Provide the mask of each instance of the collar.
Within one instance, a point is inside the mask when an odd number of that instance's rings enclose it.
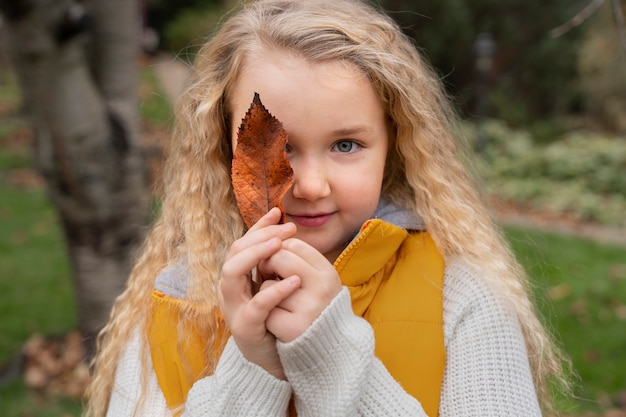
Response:
[[[374,213],[373,218],[382,220],[386,222],[407,230],[418,231],[423,231],[427,229],[423,220],[408,209],[398,206],[385,197],[382,196]]]
[[[366,222],[362,227],[359,233],[337,259],[334,264],[344,286],[348,287],[351,295],[353,312],[358,316],[362,316],[371,303],[381,283],[386,279],[389,272],[388,265],[394,265],[398,250],[409,235],[407,230],[380,219],[373,219]]]

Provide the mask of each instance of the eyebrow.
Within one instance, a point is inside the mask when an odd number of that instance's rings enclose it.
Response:
[[[334,136],[349,136],[363,134],[371,134],[373,130],[370,126],[355,126],[353,127],[349,127],[337,129],[332,131],[331,134]]]

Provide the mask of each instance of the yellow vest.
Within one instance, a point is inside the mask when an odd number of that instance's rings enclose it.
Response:
[[[443,333],[443,287],[444,261],[427,231],[410,233],[399,227],[377,219],[365,223],[357,237],[337,259],[335,265],[343,284],[350,289],[354,313],[365,318],[373,327],[375,338],[375,355],[408,393],[419,400],[427,415],[435,417],[438,413],[441,386],[445,364],[445,353]],[[181,346],[177,336],[179,308],[185,301],[164,294],[155,290],[152,295],[154,313],[149,332],[151,355],[156,375],[169,407],[173,410],[183,404],[192,385],[201,376],[206,364],[204,344],[195,329],[187,329],[186,345]]]

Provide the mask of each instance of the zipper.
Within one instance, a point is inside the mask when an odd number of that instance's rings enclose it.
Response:
[[[334,268],[339,271],[339,269],[344,259],[349,258],[348,255],[355,250],[360,244],[369,234],[373,228],[372,222],[374,221],[370,220],[363,225],[359,233],[345,249],[341,253],[338,257],[333,264]]]

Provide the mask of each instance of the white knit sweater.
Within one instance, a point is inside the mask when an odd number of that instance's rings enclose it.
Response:
[[[369,324],[352,313],[349,292],[345,287],[307,331],[291,343],[277,343],[278,350],[288,381],[281,381],[245,359],[231,338],[223,352],[214,375],[197,381],[189,393],[184,416],[286,416],[289,398],[294,391],[299,416],[425,416],[419,402],[405,392],[374,355],[374,336]],[[439,416],[508,416],[531,417],[541,415],[529,365],[526,348],[517,319],[487,288],[476,271],[460,261],[448,260],[444,278],[444,338],[446,353],[446,363],[440,401]],[[114,389],[107,416],[131,416],[139,403],[138,416],[171,416],[152,370],[150,374],[144,398],[140,405],[141,386],[140,338],[137,334],[128,345],[118,366]]]

